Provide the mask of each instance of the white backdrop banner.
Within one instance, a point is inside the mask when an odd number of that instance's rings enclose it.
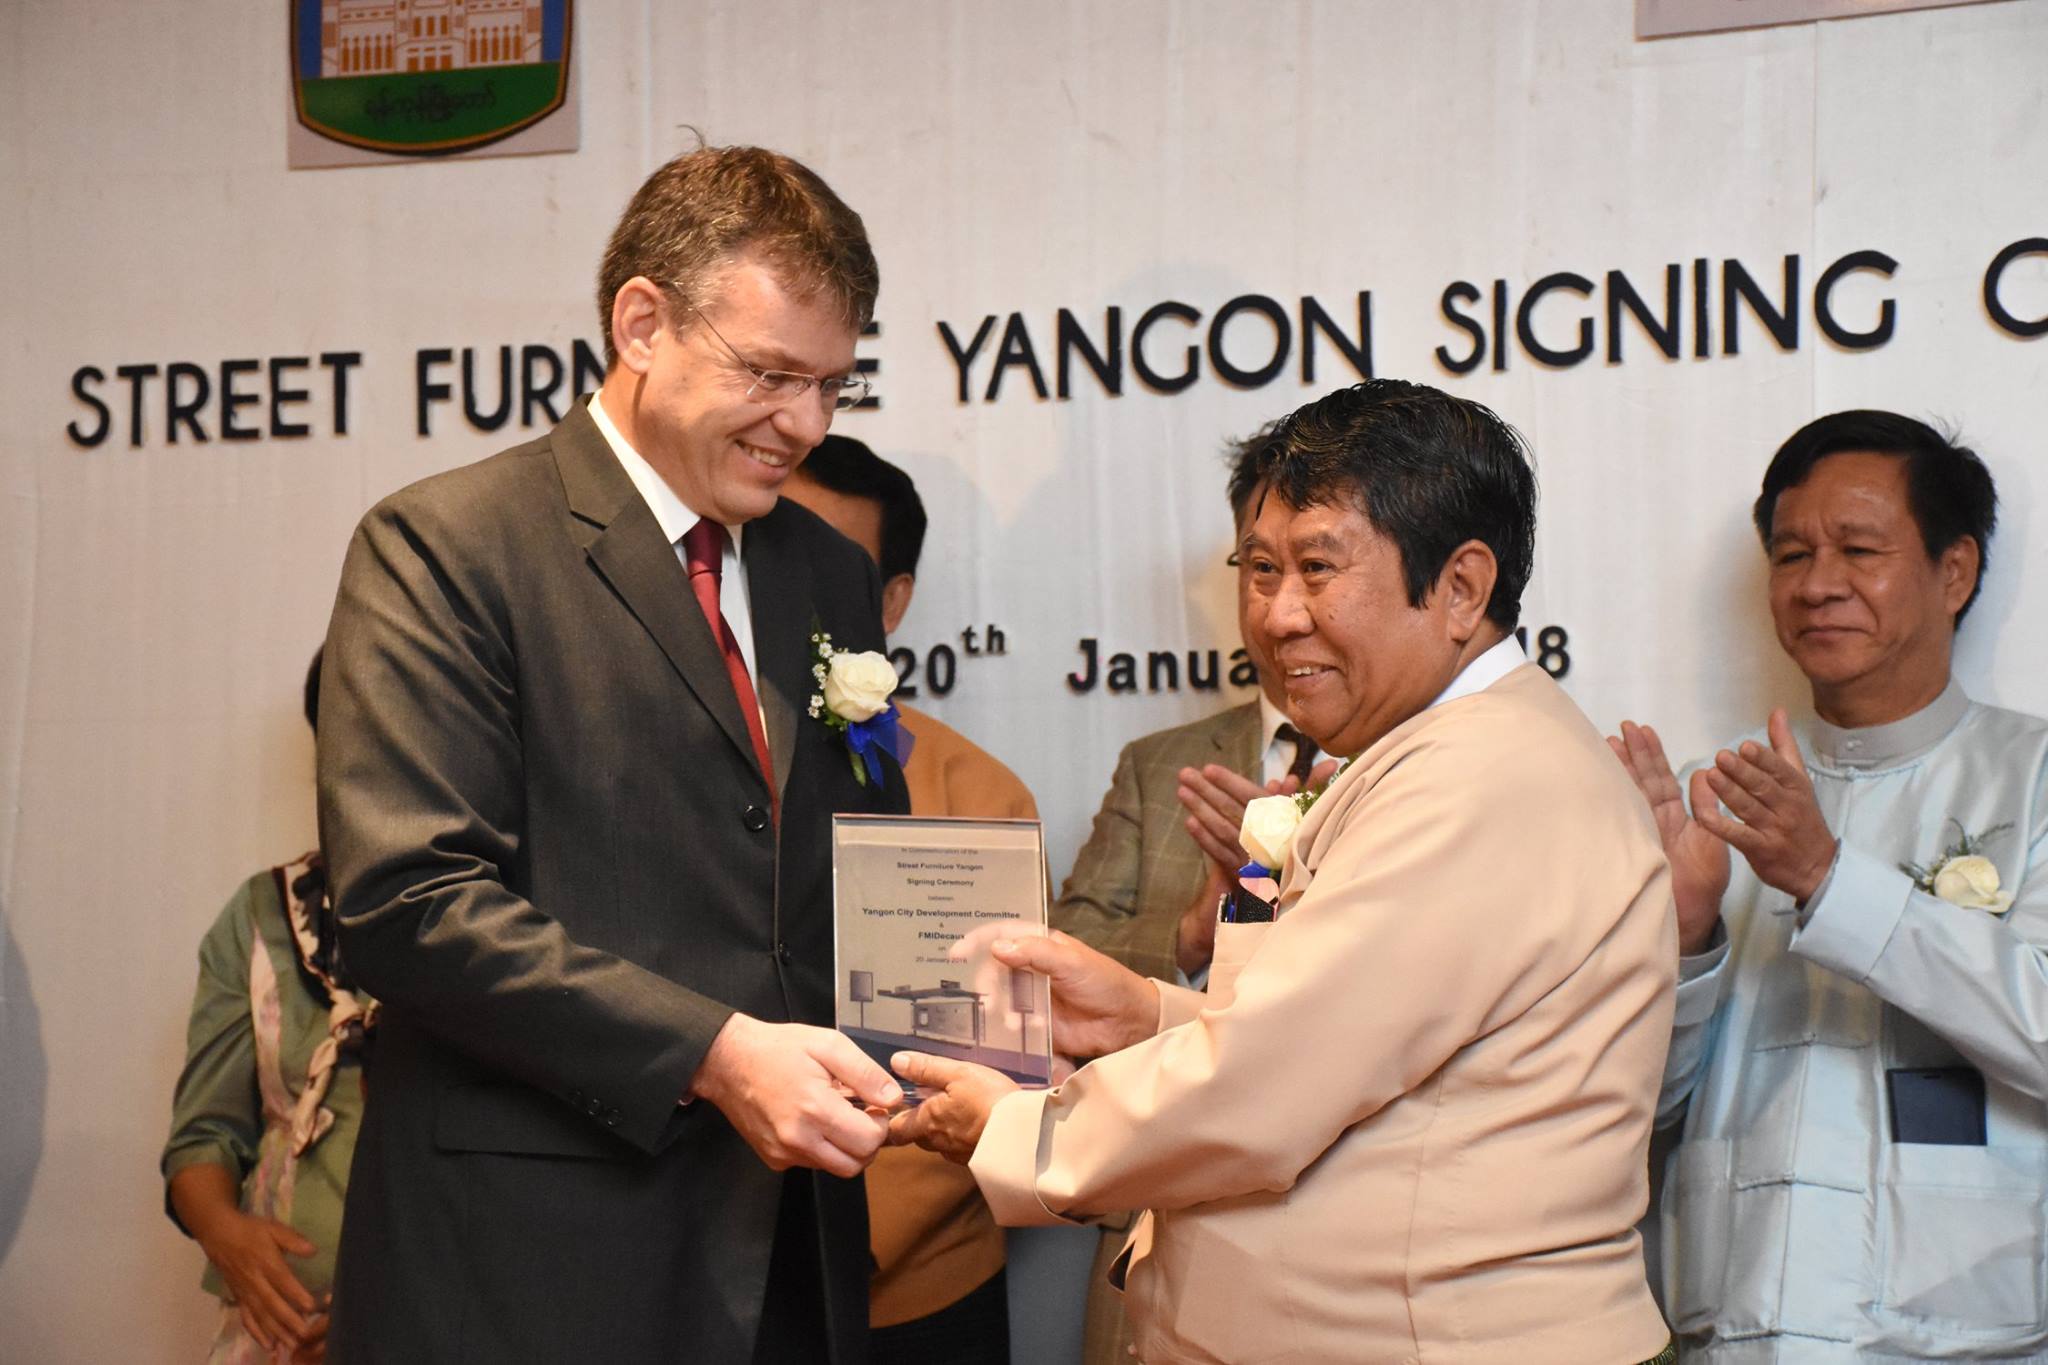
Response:
[[[1015,767],[1042,804],[1054,877],[1064,876],[1125,741],[1252,695],[1239,683],[1221,451],[1227,440],[1365,373],[1426,381],[1492,405],[1531,439],[1544,497],[1526,620],[1596,724],[1649,719],[1688,757],[1804,694],[1770,636],[1748,506],[1771,450],[1815,413],[1872,405],[1953,421],[1998,476],[2004,515],[1958,667],[1976,697],[2048,711],[2048,538],[2039,533],[2048,411],[2048,2],[2025,0],[1640,43],[1631,0],[1376,0],[818,6],[787,0],[578,5],[574,40],[582,138],[576,153],[293,173],[285,165],[286,6],[30,1],[0,7],[5,336],[0,513],[0,1359],[191,1360],[209,1331],[196,1250],[163,1218],[157,1167],[201,932],[239,880],[312,844],[311,749],[298,710],[299,677],[324,628],[344,544],[362,510],[402,484],[529,437],[594,380],[596,258],[625,197],[690,135],[783,148],[815,166],[866,218],[884,273],[876,330],[860,343],[883,400],[839,423],[915,476],[933,519],[915,602],[896,640],[917,700]]]

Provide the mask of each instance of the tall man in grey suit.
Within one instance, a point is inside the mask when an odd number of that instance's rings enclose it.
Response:
[[[328,640],[319,793],[345,957],[386,1009],[340,1247],[333,1349],[338,1361],[861,1361],[865,1350],[867,1250],[861,1171],[883,1138],[873,1107],[901,1098],[889,1077],[831,1028],[830,813],[905,809],[900,771],[857,785],[838,735],[808,716],[814,629],[855,650],[882,645],[877,574],[867,557],[777,490],[865,383],[853,376],[855,336],[871,314],[878,276],[859,218],[801,164],[760,149],[727,147],[679,156],[642,185],[613,234],[598,281],[609,368],[600,392],[543,438],[407,488],[370,510],[350,545]]]

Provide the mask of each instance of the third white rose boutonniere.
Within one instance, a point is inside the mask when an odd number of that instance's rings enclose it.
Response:
[[[1925,864],[1902,863],[1900,869],[1913,878],[1916,888],[1962,908],[1981,909],[1993,914],[2003,914],[2012,906],[2013,893],[2000,890],[2001,882],[1996,865],[1979,851],[1989,839],[2013,827],[2008,822],[1972,835],[1963,830],[1959,822],[1951,820],[1959,836],[1936,857]]]
[[[818,689],[809,700],[808,715],[845,735],[853,773],[862,785],[883,780],[879,753],[887,751],[900,765],[908,760],[911,737],[899,727],[900,713],[891,698],[899,679],[888,657],[878,652],[834,650],[829,633],[814,628],[811,638],[814,659],[812,673]]]

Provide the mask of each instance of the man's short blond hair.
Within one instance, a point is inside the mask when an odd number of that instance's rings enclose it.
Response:
[[[619,289],[637,275],[657,282],[677,307],[673,320],[679,325],[685,307],[708,308],[715,300],[720,272],[737,256],[750,252],[775,271],[783,286],[801,297],[827,297],[856,331],[871,321],[880,277],[861,219],[815,172],[791,157],[759,147],[704,147],[675,157],[650,175],[633,197],[612,234],[601,263],[597,300],[607,368],[617,361],[611,331],[613,302]]]

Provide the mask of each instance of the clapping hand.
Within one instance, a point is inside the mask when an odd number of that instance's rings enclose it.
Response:
[[[1701,774],[1729,813],[1725,816],[1713,802],[1694,801],[1697,820],[1711,833],[1743,853],[1761,882],[1791,895],[1801,906],[1817,892],[1835,859],[1839,845],[1822,814],[1784,708],[1774,708],[1767,723],[1768,747],[1752,740],[1716,755],[1714,766]]]
[[[1678,782],[1654,729],[1624,720],[1619,737],[1609,737],[1607,743],[1641,791],[1652,812],[1672,874],[1673,894],[1676,901],[1681,952],[1689,955],[1705,950],[1719,919],[1721,901],[1730,880],[1729,842],[1711,824],[1689,812]],[[1718,811],[1706,769],[1691,778],[1692,812]]]
[[[1207,965],[1213,953],[1217,900],[1235,881],[1237,870],[1250,860],[1238,840],[1247,802],[1265,795],[1292,795],[1306,786],[1312,788],[1328,783],[1339,767],[1336,759],[1326,759],[1312,767],[1306,785],[1288,774],[1262,787],[1221,764],[1182,769],[1176,795],[1187,813],[1185,826],[1205,855],[1205,881],[1179,919],[1176,936],[1176,965],[1189,977]]]
[[[1288,774],[1263,786],[1222,765],[1212,764],[1199,768],[1180,769],[1176,796],[1187,813],[1185,827],[1207,857],[1233,875],[1248,859],[1238,839],[1247,802],[1266,795],[1291,795],[1306,787],[1313,788],[1328,782],[1338,769],[1338,760],[1327,758],[1313,767],[1305,784]]]

